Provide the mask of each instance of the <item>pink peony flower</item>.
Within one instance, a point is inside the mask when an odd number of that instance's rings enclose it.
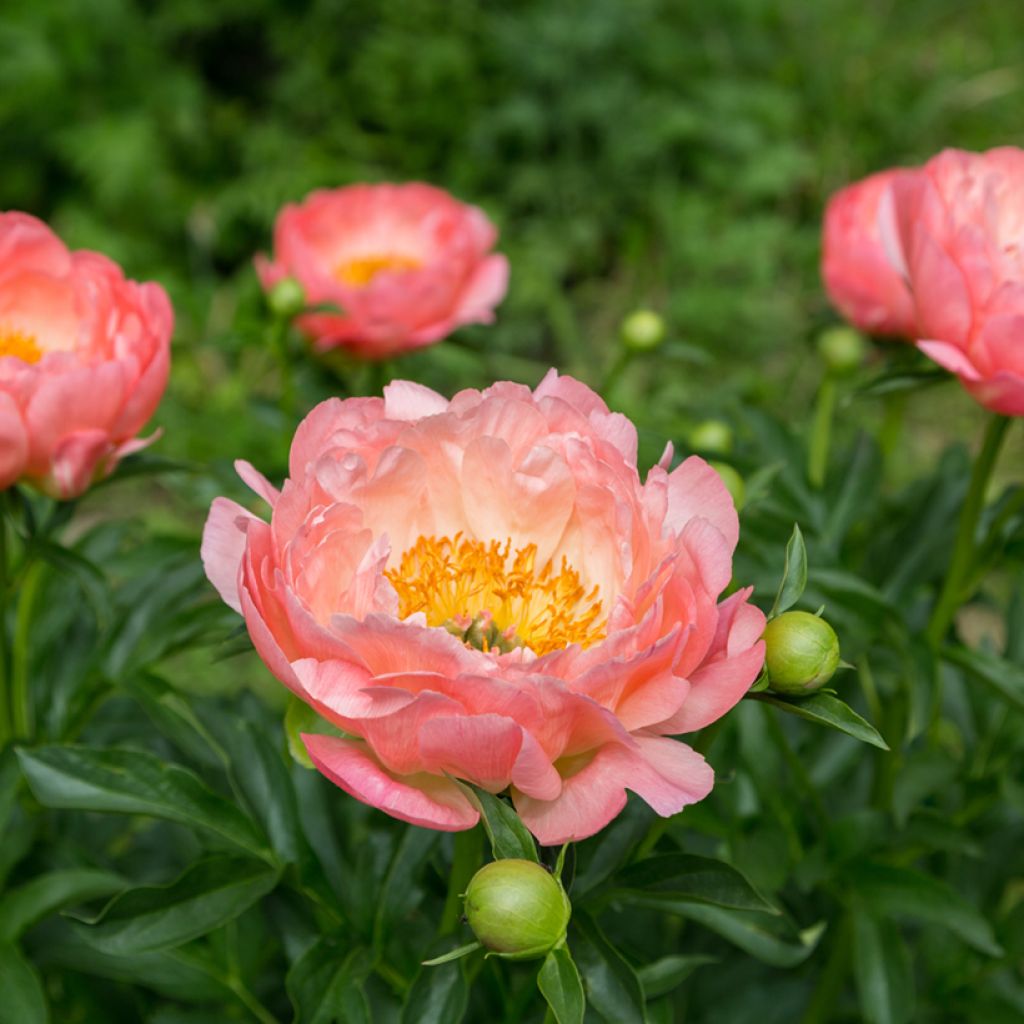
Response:
[[[0,490],[23,479],[62,499],[79,495],[98,477],[111,472],[121,457],[146,445],[135,437],[155,410],[167,383],[173,315],[166,293],[158,284],[127,281],[120,268],[105,256],[89,251],[71,252],[44,223],[22,212],[0,213]]]
[[[916,326],[913,302],[902,273],[891,263],[883,239],[884,209],[892,204],[892,185],[913,178],[916,172],[904,169],[893,169],[874,174],[835,193],[827,204],[823,225],[821,275],[830,299],[843,316],[860,329],[869,333],[914,338]]]
[[[479,813],[453,779],[466,780],[495,793],[508,789],[522,819],[542,843],[555,844],[591,836],[619,814],[631,789],[665,817],[708,795],[714,773],[698,753],[670,736],[702,728],[736,705],[762,668],[764,617],[743,589],[718,602],[730,579],[739,520],[720,476],[696,456],[669,473],[670,448],[641,484],[637,469],[636,430],[584,384],[551,371],[534,391],[511,382],[459,393],[450,400],[414,383],[394,381],[381,398],[332,399],[317,406],[299,427],[291,448],[290,477],[279,492],[246,463],[237,464],[241,477],[273,508],[269,524],[223,497],[213,502],[201,549],[207,574],[226,602],[242,613],[260,656],[280,680],[345,735],[305,735],[304,742],[319,771],[356,798],[414,824],[445,830],[470,829]]]
[[[312,313],[301,316],[297,322],[321,350],[342,347],[364,358],[381,359],[438,341],[463,324],[493,321],[493,310],[507,291],[508,265],[505,256],[490,253],[498,233],[480,209],[459,202],[442,190],[421,183],[360,185],[311,193],[301,204],[286,206],[276,219],[273,262],[257,256],[257,271],[266,290],[289,275],[303,285],[308,303],[334,303],[342,313]]]
[[[918,347],[942,366],[954,372],[977,400],[996,412],[1024,416],[1024,150],[1006,146],[980,154],[948,149],[931,159],[917,175],[895,187],[894,217],[898,244],[891,247],[894,263],[908,280],[916,312]]]

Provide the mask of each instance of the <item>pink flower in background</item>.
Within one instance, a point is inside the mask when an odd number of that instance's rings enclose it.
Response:
[[[121,457],[146,445],[135,437],[158,406],[167,382],[173,315],[166,293],[159,285],[126,280],[120,268],[105,256],[89,251],[71,252],[44,223],[22,212],[0,213],[0,489],[23,479],[60,498],[71,498],[85,491],[93,480],[112,471]]]
[[[279,492],[247,464],[238,463],[241,476],[273,509],[268,523],[223,497],[215,501],[204,532],[203,557],[208,575],[226,602],[242,613],[260,656],[280,680],[344,735],[305,735],[307,750],[321,772],[353,796],[407,822],[448,831],[473,827],[479,814],[453,777],[511,796],[523,820],[542,843],[555,844],[592,835],[619,814],[630,789],[667,816],[708,794],[714,775],[700,754],[670,736],[703,728],[737,704],[762,667],[764,615],[749,603],[749,588],[718,601],[730,580],[739,520],[719,475],[696,456],[669,472],[670,449],[642,484],[637,473],[636,429],[583,384],[551,371],[535,390],[511,382],[459,393],[450,401],[420,385],[396,380],[381,398],[332,399],[316,407],[299,427],[291,449],[289,478]]]
[[[289,275],[303,284],[308,304],[333,303],[343,312],[308,313],[297,321],[319,349],[344,348],[364,358],[381,359],[439,341],[463,324],[493,321],[493,310],[507,290],[508,268],[506,257],[491,252],[498,232],[480,209],[459,202],[446,192],[423,183],[354,186],[313,192],[301,203],[284,207],[275,224],[273,261],[257,257],[257,269],[265,289]]]
[[[823,225],[821,275],[831,301],[852,324],[869,333],[914,338],[916,328],[913,301],[902,273],[891,262],[882,237],[884,204],[892,204],[892,185],[913,179],[916,172],[905,169],[893,169],[874,174],[835,193],[827,204]]]
[[[930,160],[912,180],[901,182],[894,190],[894,212],[899,244],[894,247],[894,261],[909,282],[916,312],[918,347],[942,366],[954,372],[977,400],[996,412],[1017,416],[1024,415],[1024,150],[1006,146],[980,154],[947,149]]]

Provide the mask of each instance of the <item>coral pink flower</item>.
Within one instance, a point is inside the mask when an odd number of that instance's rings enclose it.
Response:
[[[454,778],[511,795],[524,822],[542,843],[554,844],[593,835],[620,812],[630,789],[666,817],[708,794],[713,773],[700,754],[670,736],[702,728],[736,705],[762,667],[764,617],[743,589],[718,602],[730,579],[739,520],[719,475],[696,456],[669,473],[670,450],[642,484],[637,473],[636,429],[583,384],[552,371],[535,390],[507,382],[447,399],[415,383],[393,382],[381,398],[332,399],[315,408],[298,429],[291,448],[290,477],[279,492],[247,464],[238,463],[240,475],[273,508],[269,524],[223,497],[213,504],[202,541],[205,569],[226,602],[243,614],[256,649],[277,677],[344,735],[305,735],[307,750],[320,771],[350,794],[403,820],[440,830],[466,830],[479,814]]]
[[[493,310],[507,292],[508,264],[504,256],[490,253],[498,233],[480,209],[459,202],[442,190],[420,183],[360,185],[311,193],[301,204],[285,206],[277,218],[274,235],[274,260],[257,257],[257,269],[265,289],[289,275],[303,284],[309,304],[332,303],[344,312],[310,313],[299,317],[299,324],[321,350],[341,347],[365,358],[380,359],[438,341],[463,324],[493,321]]]
[[[913,338],[916,327],[913,302],[903,275],[890,261],[882,237],[883,215],[892,202],[892,189],[895,184],[912,178],[916,172],[904,169],[893,169],[874,174],[835,193],[827,205],[823,225],[821,275],[831,301],[844,316],[860,329],[871,333]]]
[[[996,412],[1018,416],[1024,415],[1024,151],[1006,146],[980,154],[948,149],[931,159],[914,178],[896,185],[894,211],[899,244],[892,246],[894,262],[908,280],[918,321],[918,347],[941,365],[955,373],[976,399]]]
[[[82,493],[93,480],[110,472],[122,456],[147,444],[135,437],[156,409],[167,382],[173,315],[166,293],[158,284],[127,281],[117,264],[96,252],[71,252],[44,223],[22,212],[0,213],[0,490],[23,478],[57,497],[70,498]]]

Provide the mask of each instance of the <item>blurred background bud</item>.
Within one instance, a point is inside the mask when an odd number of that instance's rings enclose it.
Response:
[[[306,305],[306,297],[302,286],[295,278],[286,277],[274,284],[267,294],[267,304],[275,316],[285,319],[289,319],[299,314]]]
[[[864,336],[854,328],[846,326],[836,326],[822,331],[817,340],[818,351],[829,372],[838,376],[844,376],[854,372],[862,365],[867,354],[868,346]]]
[[[840,659],[839,643],[836,633],[825,619],[804,611],[789,611],[770,621],[764,633],[766,648],[766,664],[771,688],[777,692],[789,695],[803,695],[811,693],[822,687],[832,678]]]
[[[725,454],[731,452],[733,445],[733,434],[731,426],[722,420],[708,419],[696,424],[687,436],[687,440],[691,448],[698,451],[707,451]]]
[[[658,347],[664,340],[666,332],[664,321],[660,315],[650,310],[640,309],[630,314],[623,320],[620,330],[623,343],[628,349],[639,352],[649,351]]]
[[[729,464],[717,461],[712,461],[708,464],[718,473],[733,499],[736,508],[740,509],[745,501],[745,484],[741,475]]]
[[[501,859],[486,865],[478,871],[469,884],[465,898],[466,918],[476,937],[487,950],[509,959],[530,959],[542,957],[564,940],[571,913],[571,905],[559,881],[538,863],[522,859]]]

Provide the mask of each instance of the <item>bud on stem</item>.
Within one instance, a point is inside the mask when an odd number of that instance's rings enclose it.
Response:
[[[765,630],[766,664],[771,688],[779,693],[798,696],[810,694],[824,686],[832,677],[839,663],[840,655],[838,638],[829,623],[817,616],[804,611],[789,611],[771,620]]]

